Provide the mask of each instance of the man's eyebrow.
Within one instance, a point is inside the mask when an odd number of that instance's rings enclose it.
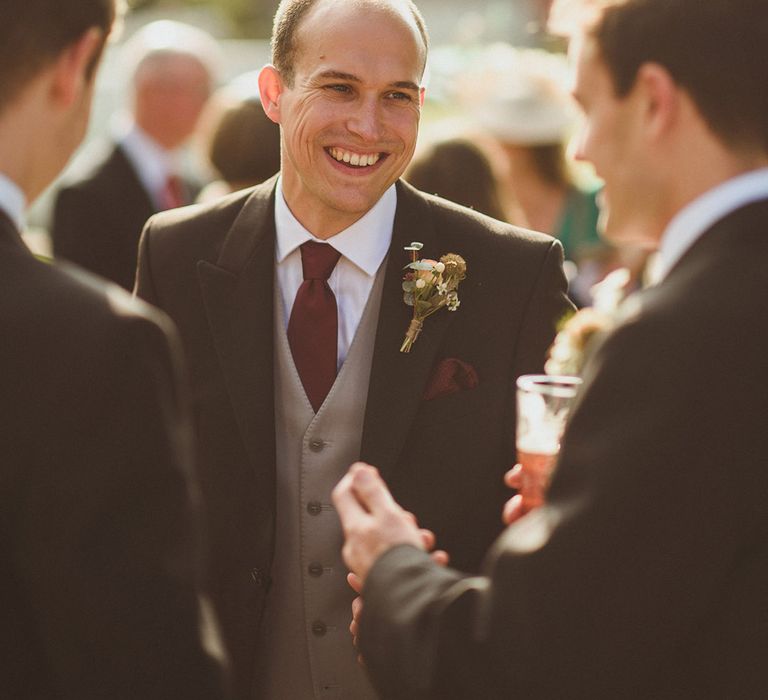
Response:
[[[345,73],[340,71],[331,70],[325,71],[316,76],[321,79],[335,79],[342,80],[359,83],[362,82],[360,78],[352,74]]]
[[[321,72],[317,77],[319,79],[331,79],[347,81],[348,82],[360,83],[363,81],[358,76],[340,71],[332,70]],[[411,81],[396,81],[390,84],[390,87],[394,88],[411,90],[417,92],[420,90],[419,86],[415,83]]]
[[[391,84],[393,88],[394,87],[402,89],[406,89],[418,92],[420,89],[419,85],[411,81],[398,81]]]

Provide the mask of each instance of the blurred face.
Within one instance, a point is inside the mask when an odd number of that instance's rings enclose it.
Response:
[[[574,154],[577,159],[590,161],[605,184],[601,197],[601,227],[607,239],[615,241],[645,243],[649,234],[647,216],[652,208],[649,199],[653,193],[652,173],[643,141],[642,104],[634,91],[622,99],[616,96],[608,68],[601,59],[596,44],[588,38],[571,44],[576,66],[574,95],[583,110],[584,118],[580,131],[577,135]]]
[[[298,27],[294,84],[288,87],[273,67],[265,68],[260,77],[262,100],[268,115],[282,126],[282,185],[286,200],[294,215],[316,236],[327,237],[346,228],[366,213],[405,170],[415,149],[423,92],[419,87],[426,53],[418,31],[406,17],[369,7],[359,8],[338,0],[327,0],[312,8]]]
[[[211,78],[205,66],[193,56],[174,55],[160,58],[143,68],[137,73],[134,113],[137,124],[160,145],[169,150],[179,147],[193,134],[204,106],[210,94]]]

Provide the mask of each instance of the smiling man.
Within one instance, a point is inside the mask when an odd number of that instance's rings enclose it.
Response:
[[[179,325],[190,363],[203,485],[211,531],[210,588],[232,658],[240,698],[375,698],[347,634],[353,594],[341,558],[342,535],[330,492],[351,462],[362,458],[380,465],[396,495],[452,554],[454,565],[473,572],[502,525],[499,515],[506,496],[502,476],[513,460],[514,386],[517,375],[540,369],[558,319],[567,307],[560,245],[548,236],[525,232],[419,192],[399,180],[414,151],[424,93],[422,82],[428,42],[423,20],[413,3],[393,0],[285,0],[275,16],[272,63],[260,73],[259,85],[266,114],[282,127],[282,169],[277,178],[212,204],[159,215],[148,223],[140,248],[138,294],[166,310]],[[424,258],[456,252],[467,261],[467,277],[459,289],[461,307],[453,314],[444,309],[428,319],[410,354],[399,351],[414,310],[403,301],[403,267],[410,259],[403,249],[413,241],[422,241]]]

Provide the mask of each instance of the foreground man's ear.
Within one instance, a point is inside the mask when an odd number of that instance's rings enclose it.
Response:
[[[103,31],[94,27],[85,32],[78,40],[63,50],[52,66],[51,95],[53,101],[66,109],[72,106],[79,98],[95,77],[89,73],[92,60],[102,48]]]

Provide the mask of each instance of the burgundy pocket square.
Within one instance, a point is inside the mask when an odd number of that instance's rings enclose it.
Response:
[[[456,358],[446,358],[437,363],[428,382],[423,396],[423,400],[430,400],[475,388],[479,383],[477,372],[471,365]]]

